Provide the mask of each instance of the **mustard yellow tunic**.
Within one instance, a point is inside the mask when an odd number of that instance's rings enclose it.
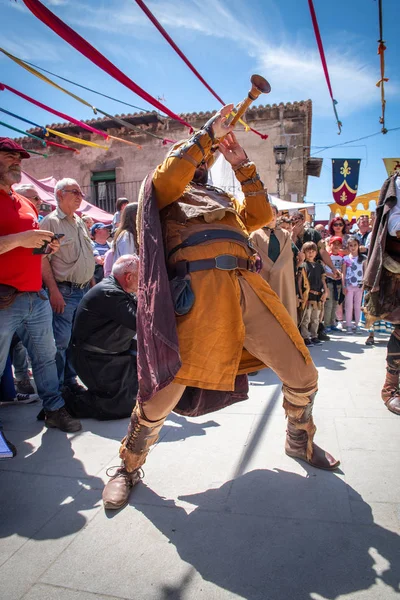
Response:
[[[265,366],[243,348],[245,333],[240,304],[240,290],[238,277],[244,277],[261,300],[290,336],[289,343],[293,343],[303,355],[306,362],[310,361],[309,354],[297,329],[278,297],[260,275],[246,270],[224,271],[213,269],[191,273],[191,279],[195,300],[194,306],[187,315],[177,317],[177,328],[182,365],[174,381],[184,385],[208,389],[232,391],[237,374],[247,373]],[[242,204],[233,197],[229,197],[230,205],[228,209],[221,209],[214,219],[207,215],[186,220],[163,219],[164,210],[161,214],[167,253],[195,231],[214,227],[232,229],[248,235],[272,220],[272,211],[262,182],[257,178],[255,165],[248,161],[235,172],[241,184],[246,198]],[[180,155],[168,156],[156,170],[153,179],[159,210],[164,209],[176,202],[184,201],[185,191],[196,195],[196,186],[189,187],[196,168],[204,156],[201,149],[190,141],[181,149]],[[213,241],[208,243],[181,249],[173,254],[169,266],[180,260],[191,261],[216,257],[221,254],[231,254],[245,258],[249,256],[244,247],[231,241]],[[205,131],[198,138],[206,157],[210,150],[212,141]],[[274,344],[274,340],[268,340],[268,332],[265,332],[266,343]]]

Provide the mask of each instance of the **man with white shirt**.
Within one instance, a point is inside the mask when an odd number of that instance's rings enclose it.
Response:
[[[364,286],[367,292],[365,302],[365,310],[368,324],[383,319],[391,323],[395,326],[388,343],[386,380],[382,389],[382,398],[387,408],[392,412],[400,415],[400,395],[399,386],[400,364],[400,174],[395,174],[388,178],[382,187],[376,213],[376,218],[372,232],[367,266],[364,281]]]

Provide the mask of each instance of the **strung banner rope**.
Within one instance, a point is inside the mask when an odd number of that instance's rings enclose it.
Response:
[[[50,133],[53,135],[72,142],[75,143],[87,146],[92,147],[100,148],[104,150],[108,150],[109,148],[107,146],[103,146],[90,141],[79,138],[74,137],[64,133],[59,132],[47,127],[46,129],[48,133]]]
[[[44,140],[36,136],[25,131],[19,129],[0,121],[0,125],[1,125],[12,130],[24,135],[25,136],[32,138],[38,141],[44,146],[45,146]]]
[[[41,153],[30,149],[24,148],[25,150],[31,154],[34,154],[39,155],[43,157],[48,158],[48,154],[44,153]]]
[[[52,146],[66,150],[72,151],[76,153],[79,153],[79,150],[65,145],[50,141],[46,139],[45,140],[46,146]]]
[[[134,0],[143,11],[157,29],[188,67],[208,90],[222,105],[227,104],[216,93],[201,75],[175,43],[160,23],[142,0]],[[263,139],[267,139],[268,136],[259,132],[251,127],[241,119],[238,121],[245,127],[246,131],[250,130],[254,133],[258,135]]]
[[[102,114],[107,117],[117,122],[123,126],[134,131],[139,133],[148,135],[157,139],[162,140],[164,146],[169,143],[175,143],[177,142],[162,137],[147,131],[143,130],[120,118],[115,116],[113,116],[98,108],[97,107],[97,112]],[[111,137],[113,136],[108,136]]]
[[[42,129],[43,133],[45,133],[45,128],[31,121],[17,115],[2,108],[0,108],[0,111],[8,115],[25,122],[28,124],[32,125],[37,128]]]
[[[318,24],[314,7],[313,0],[308,0],[310,12],[316,39],[324,72],[329,92],[332,100],[333,108],[339,131],[338,133],[340,136],[342,125],[342,123],[339,119],[336,107],[338,103],[334,98],[332,89],[327,65],[323,46]]]
[[[35,69],[26,65],[26,63],[0,48],[0,51],[7,55],[10,59],[15,61],[19,65],[43,81],[72,97],[79,102],[92,109],[95,114],[100,113],[106,116],[124,126],[136,132],[144,133],[148,133],[120,118],[112,116],[98,108],[95,107],[85,100],[79,97],[68,90],[60,86],[45,76],[40,73]],[[118,138],[112,138],[136,146],[141,149],[141,146],[132,142]],[[160,139],[164,142],[164,138],[151,133],[148,134],[158,139]]]
[[[170,110],[146,92],[135,83],[104,56],[83,38],[49,10],[38,0],[23,0],[24,3],[35,16],[87,58],[111,76],[136,94],[159,110],[188,128],[193,131],[192,126]]]
[[[129,107],[133,108],[142,112],[149,113],[154,112],[147,109],[141,108],[126,102],[107,95],[96,90],[94,90],[83,85],[73,81],[54,73],[47,70],[41,67],[27,61],[21,61],[26,64],[42,71],[69,83],[76,86],[101,96],[119,103]]]
[[[68,121],[93,133],[97,134],[101,136],[106,140],[108,136],[107,133],[94,128],[88,125],[65,114],[55,110],[24,94],[5,84],[0,83],[0,91],[6,89],[35,105],[49,112],[54,114],[63,120]]]
[[[386,49],[385,43],[383,39],[383,25],[382,4],[382,0],[379,0],[379,32],[380,38],[378,41],[378,52],[377,52],[380,57],[380,69],[381,77],[375,86],[380,87],[381,93],[381,99],[382,113],[379,122],[382,126],[381,132],[385,135],[388,131],[385,126],[385,112],[386,104],[384,87],[384,83],[389,81],[389,79],[385,77],[385,66],[384,53]]]

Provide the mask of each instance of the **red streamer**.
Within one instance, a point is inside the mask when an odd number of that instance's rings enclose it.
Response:
[[[334,99],[327,65],[323,46],[318,24],[314,7],[313,0],[308,0],[310,12],[316,39],[324,72],[328,88],[333,105],[335,115],[339,129],[339,133],[340,135],[342,124],[340,120],[339,120],[336,108],[337,101]]]
[[[66,150],[72,151],[76,153],[80,153],[79,152],[77,149],[69,147],[65,145],[50,141],[46,139],[45,140],[46,146],[52,146],[60,148]]]
[[[65,121],[68,121],[91,132],[99,135],[106,139],[108,138],[108,134],[103,131],[101,131],[90,126],[65,114],[55,110],[26,95],[3,83],[0,83],[0,91],[6,89],[37,106],[49,112],[54,114]]]
[[[39,0],[23,0],[24,3],[34,15],[68,43],[99,67],[133,92],[165,114],[189,128],[192,133],[193,127],[158,101],[136,84],[96,49],[43,5]]]
[[[161,34],[190,69],[209,91],[222,105],[227,104],[217,94],[205,80],[180,49],[175,43],[160,23],[149,9],[148,9],[143,0],[135,0],[138,5],[144,12]],[[252,132],[258,135],[263,139],[267,139],[268,135],[262,134],[253,128],[249,127]]]

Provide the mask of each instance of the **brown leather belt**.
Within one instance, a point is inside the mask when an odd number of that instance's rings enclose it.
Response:
[[[226,271],[230,271],[238,269],[247,270],[253,272],[257,272],[255,261],[241,257],[226,254],[224,255],[220,255],[214,258],[192,261],[180,261],[174,264],[170,271],[170,278],[177,276],[180,277],[184,277],[191,272],[215,269]]]

